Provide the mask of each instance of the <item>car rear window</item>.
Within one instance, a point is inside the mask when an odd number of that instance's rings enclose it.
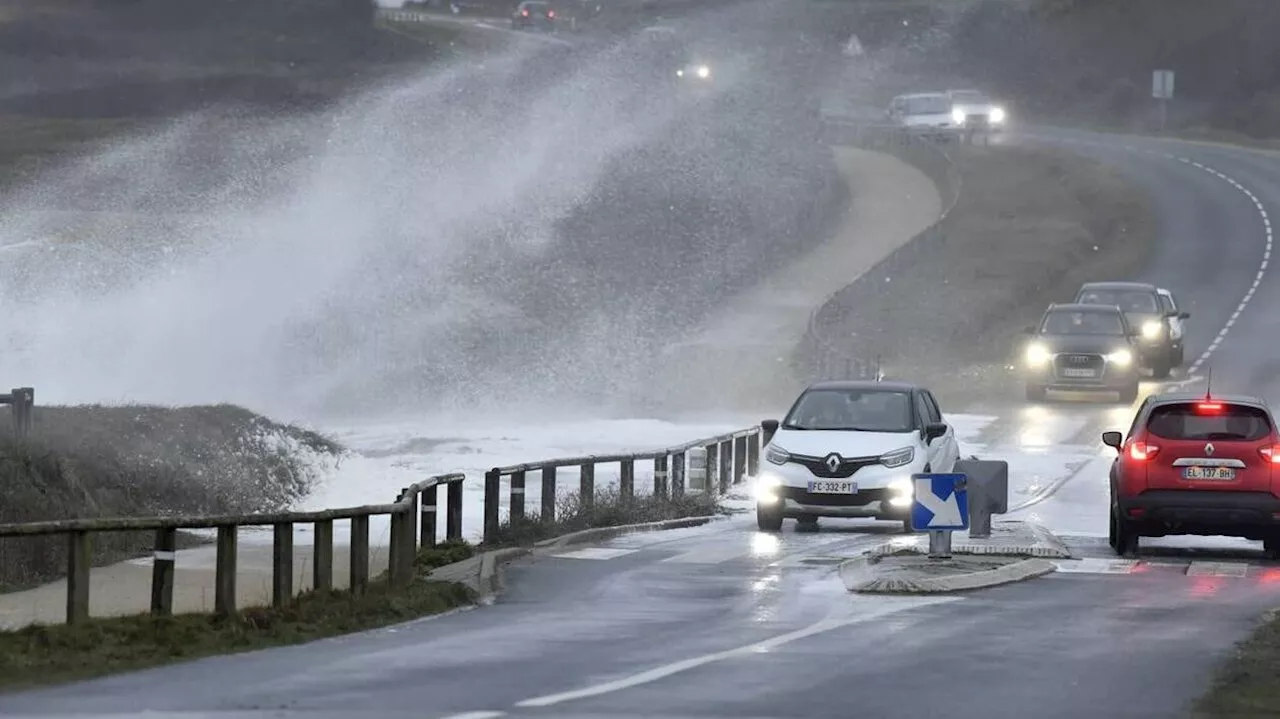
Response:
[[[1158,437],[1174,440],[1235,441],[1258,441],[1268,436],[1272,430],[1270,418],[1265,410],[1250,406],[1211,402],[1191,402],[1165,405],[1155,408],[1148,419],[1147,428],[1150,433]]]

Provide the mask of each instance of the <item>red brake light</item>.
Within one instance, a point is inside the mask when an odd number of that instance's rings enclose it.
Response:
[[[1280,464],[1280,445],[1270,445],[1259,448],[1259,454],[1267,461],[1273,464]]]
[[[1156,445],[1139,441],[1136,441],[1130,444],[1128,454],[1131,459],[1138,461],[1146,461],[1152,459],[1158,452],[1160,448]]]
[[[529,17],[529,12],[527,9],[523,9],[522,11],[521,9],[521,15],[525,17]]]
[[[555,16],[555,11],[553,10],[548,10],[547,15],[548,18],[554,18]]]
[[[1197,405],[1197,411],[1203,412],[1216,413],[1222,409],[1222,404],[1217,402],[1199,402]]]

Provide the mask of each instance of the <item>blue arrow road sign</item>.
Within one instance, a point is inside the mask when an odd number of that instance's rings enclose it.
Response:
[[[911,514],[912,527],[915,531],[966,530],[969,526],[968,520],[967,479],[966,474],[950,473],[946,474],[913,474],[914,493]]]

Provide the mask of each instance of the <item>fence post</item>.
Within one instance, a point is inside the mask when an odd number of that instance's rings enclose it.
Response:
[[[668,456],[664,454],[654,458],[654,480],[653,495],[660,497],[668,497]]]
[[[748,437],[744,435],[733,438],[733,446],[734,470],[732,480],[733,484],[737,484],[743,481],[746,471]]]
[[[10,402],[14,431],[16,439],[25,439],[29,437],[33,421],[34,388],[12,388],[10,395]]]
[[[509,503],[509,518],[512,520],[522,519],[525,514],[525,489],[526,473],[524,469],[511,473],[510,478]]]
[[[717,492],[717,468],[720,462],[719,452],[720,448],[718,444],[713,442],[705,447],[706,455],[705,466],[706,488],[706,492],[714,496]]]
[[[541,502],[540,519],[542,523],[553,523],[555,518],[557,471],[556,466],[544,466],[541,472]]]
[[[420,543],[423,547],[435,547],[437,535],[437,506],[439,490],[438,484],[427,489],[422,493],[421,506]]]
[[[237,559],[238,527],[234,525],[217,527],[216,571],[215,576],[215,613],[223,617],[229,617],[237,613]]]
[[[83,622],[89,620],[89,595],[91,563],[89,533],[82,530],[68,533],[67,613],[67,624]]]
[[[406,580],[412,581],[418,553],[418,523],[419,515],[418,500],[419,492],[413,491],[408,494],[409,504],[409,509],[404,515],[403,523],[404,534],[403,541],[405,552],[403,559],[405,564]]]
[[[313,589],[321,591],[328,591],[333,589],[333,520],[322,520],[314,523],[313,552]]]
[[[671,470],[670,474],[671,480],[671,492],[673,497],[683,496],[686,488],[686,473],[687,452],[681,452],[671,456]]]
[[[485,473],[483,519],[483,536],[485,542],[495,541],[499,530],[500,520],[499,512],[501,475],[499,468],[494,468]]]
[[[391,512],[390,517],[388,570],[388,577],[390,585],[397,588],[403,586],[404,582],[403,571],[403,553],[408,550],[403,546],[404,524],[404,515],[399,512]],[[405,496],[408,488],[403,488],[394,501],[398,504]]]
[[[580,506],[587,508],[593,506],[594,502],[594,486],[595,467],[594,463],[585,463],[580,466],[580,475],[579,502]]]
[[[463,535],[462,525],[463,513],[463,479],[458,479],[448,483],[446,490],[446,540],[461,540]]]
[[[634,487],[635,465],[634,459],[623,459],[620,464],[620,475],[619,486],[620,492],[623,498],[630,498],[634,497]]]
[[[369,515],[362,515],[351,518],[350,539],[350,568],[349,587],[353,594],[361,594],[367,589],[369,574]]]
[[[718,455],[719,483],[719,493],[724,494],[730,491],[732,475],[732,440],[725,440],[720,443]]]
[[[762,434],[760,431],[754,431],[748,436],[747,447],[747,475],[753,477],[757,476],[759,471],[759,463],[760,441]]]
[[[157,530],[154,550],[150,609],[152,614],[158,616],[168,616],[172,614],[176,551],[176,528],[163,528]]]
[[[293,548],[293,523],[283,522],[273,525],[273,560],[272,599],[274,607],[284,607],[293,600],[293,585],[292,578],[294,553]]]

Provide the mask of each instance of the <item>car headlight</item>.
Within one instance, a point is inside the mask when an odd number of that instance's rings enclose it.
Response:
[[[1152,340],[1159,339],[1162,335],[1164,330],[1164,326],[1162,322],[1156,321],[1147,321],[1141,326],[1141,331],[1143,339]]]
[[[709,78],[711,72],[710,68],[706,65],[701,65],[696,68],[696,73],[699,78],[704,79]]]
[[[773,475],[767,474],[763,474],[757,478],[754,489],[754,494],[757,502],[767,504],[776,503],[779,499],[779,489],[782,485],[781,479]]]
[[[914,447],[905,447],[883,454],[880,458],[880,463],[886,467],[891,468],[900,467],[910,463],[914,458]]]
[[[966,120],[966,114],[961,108],[954,108],[951,113],[952,120],[957,124],[964,124]]]
[[[790,460],[790,454],[784,450],[770,446],[766,452],[765,456],[767,461],[776,465],[782,465],[786,463]]]
[[[907,478],[898,478],[889,483],[888,487],[890,496],[889,501],[890,505],[899,507],[908,506],[913,503],[914,491],[914,485],[913,481]]]
[[[1026,349],[1024,356],[1027,365],[1034,367],[1042,366],[1050,360],[1051,354],[1046,346],[1037,343],[1029,345]]]
[[[1000,124],[1004,122],[1006,118],[1006,114],[1004,109],[999,107],[993,107],[989,115],[990,121],[994,124]]]
[[[1131,351],[1127,349],[1120,349],[1106,355],[1107,361],[1122,367],[1131,365],[1133,361],[1133,356]]]

